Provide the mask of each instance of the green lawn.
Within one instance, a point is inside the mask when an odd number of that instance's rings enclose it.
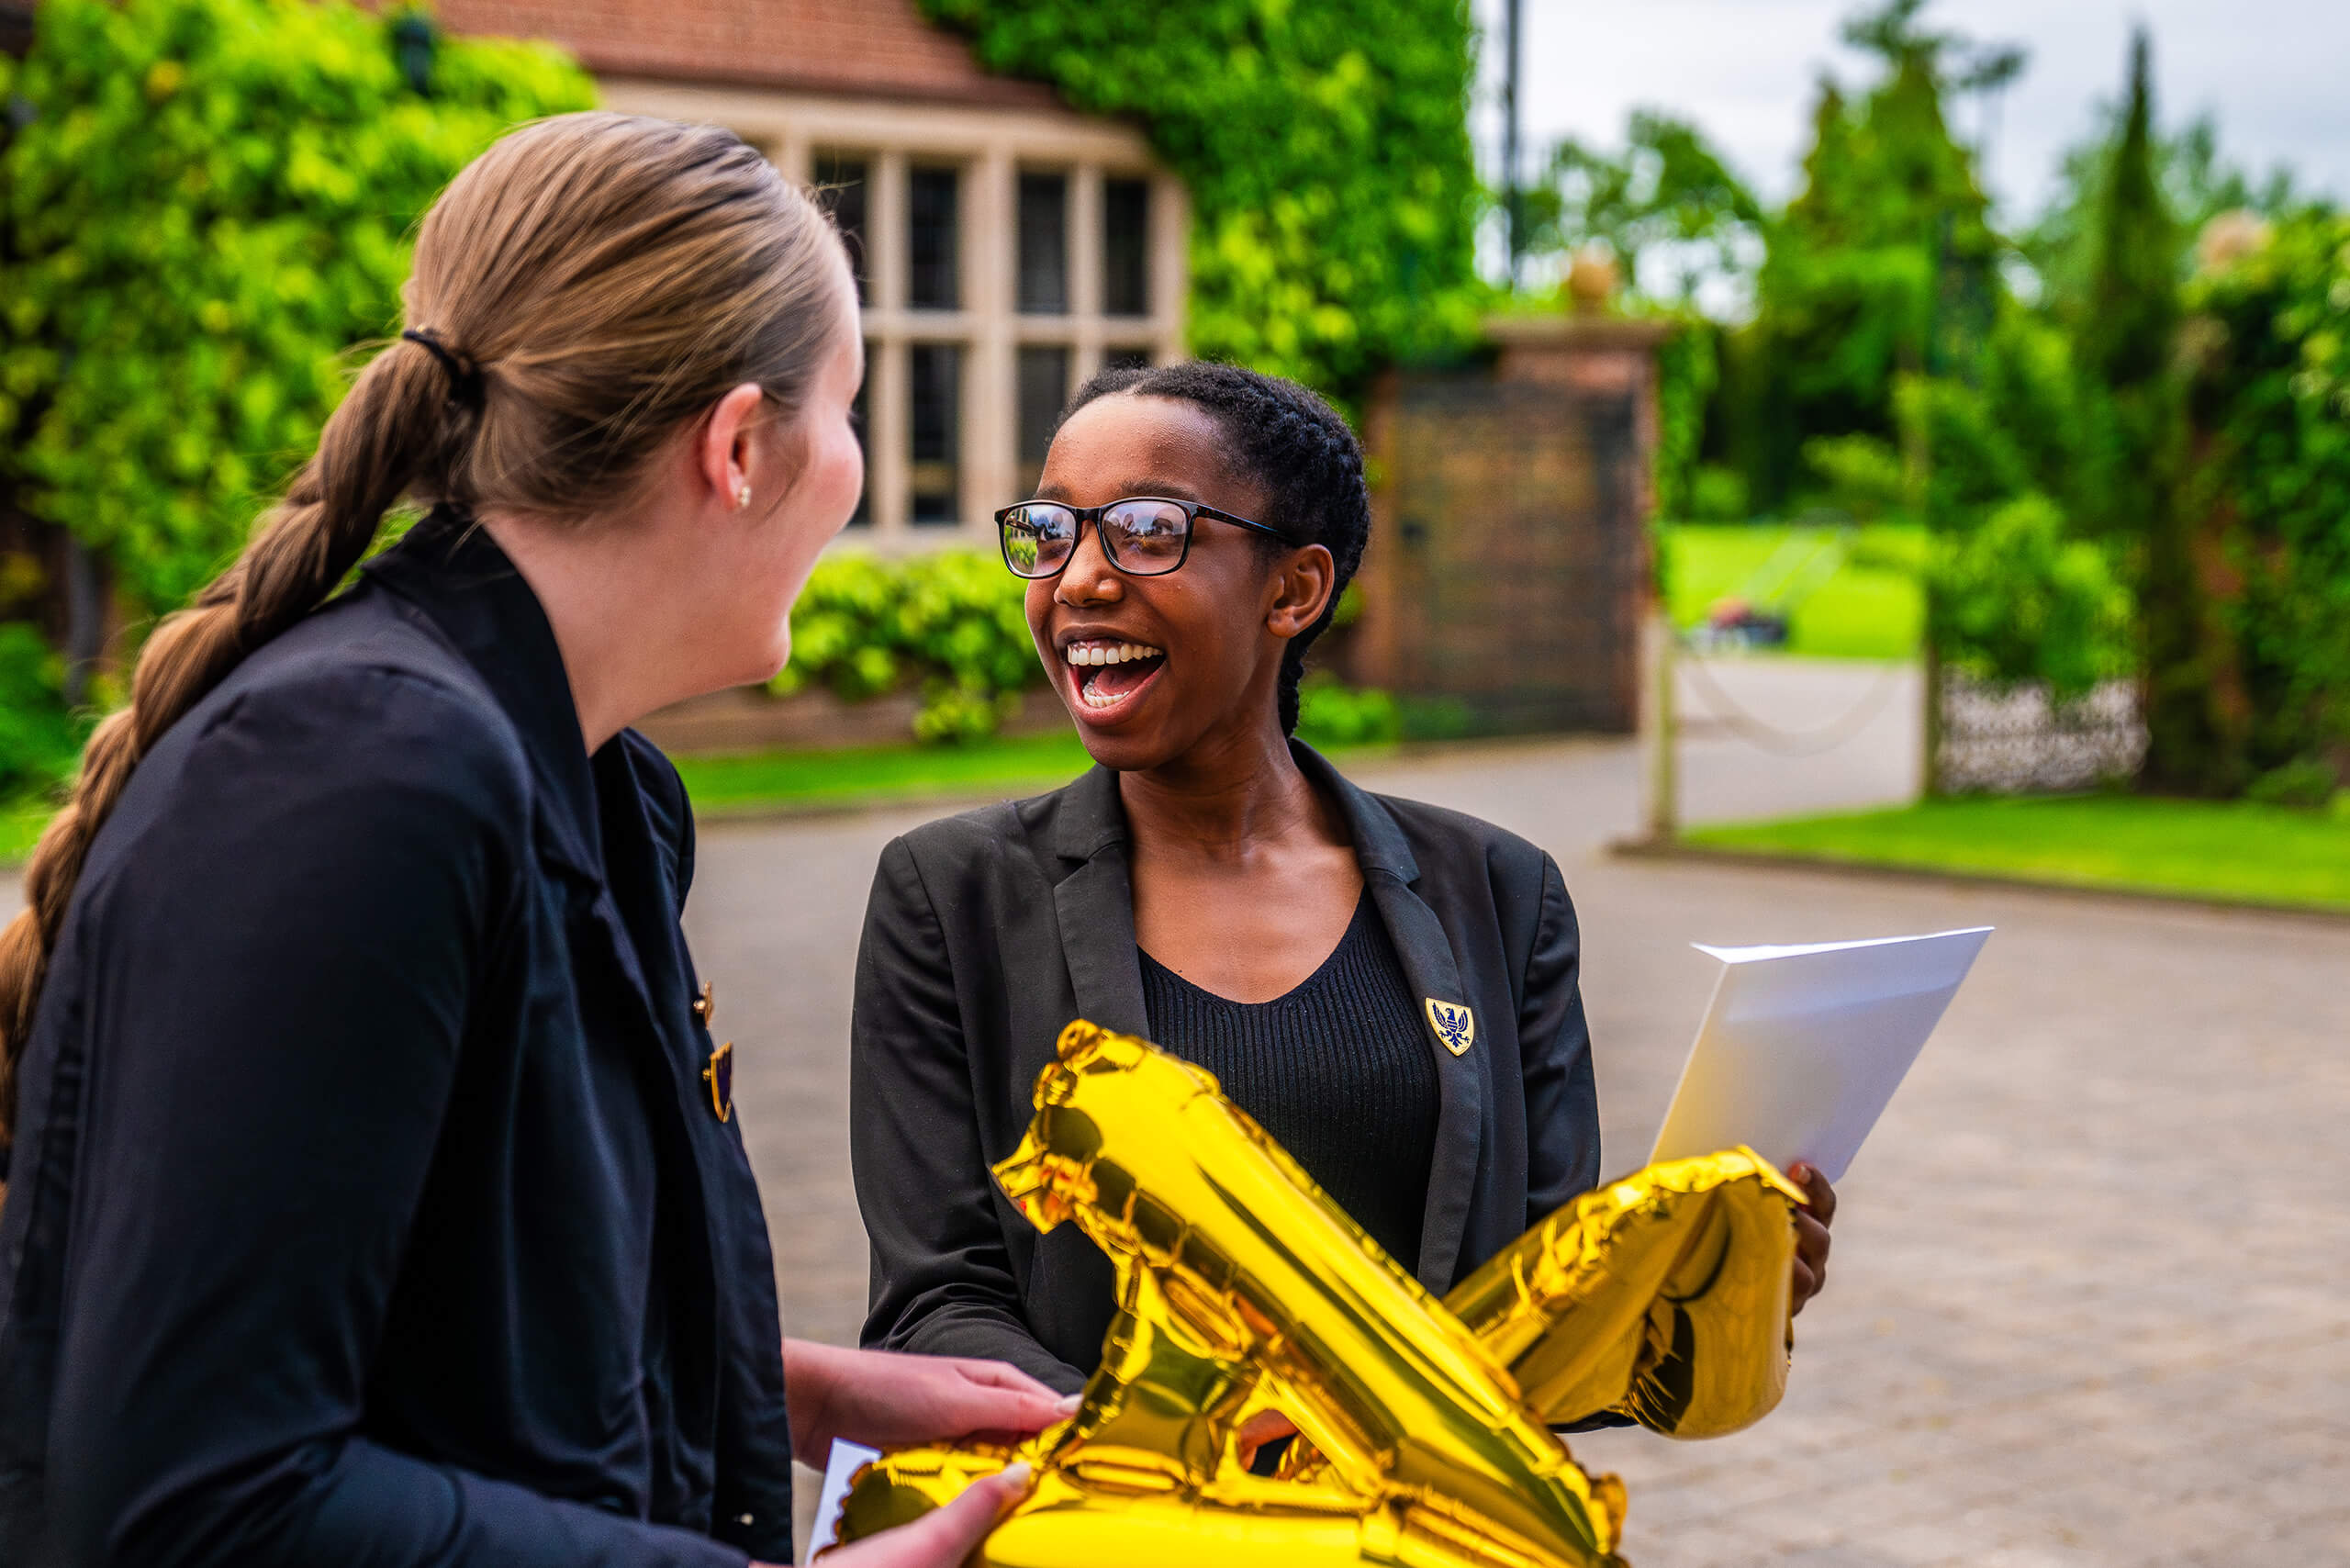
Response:
[[[1074,732],[1062,731],[960,745],[922,746],[915,744],[838,750],[679,756],[673,758],[688,788],[698,814],[713,818],[783,809],[811,809],[946,796],[1034,793],[1067,783],[1091,764]],[[0,801],[0,865],[22,864],[56,806],[45,794]]]
[[[678,756],[674,759],[690,792],[698,815],[720,816],[779,808],[809,808],[968,793],[1014,795],[1044,790],[1066,783],[1091,765],[1073,730],[947,745],[899,745],[834,750]]]
[[[2050,798],[1972,798],[1926,802],[1897,810],[1690,830],[1684,838],[1700,846],[1901,868],[2008,877],[2070,886],[2154,891],[2211,899],[2350,911],[2350,820],[2329,812],[2244,802],[2212,802],[2099,795]]]
[[[28,855],[59,803],[45,793],[33,793],[0,801],[0,865],[18,864]]]
[[[1857,531],[1845,563],[1796,606],[1787,652],[1813,656],[1908,660],[1917,654],[1922,624],[1922,599],[1914,570],[1925,543],[1921,531],[1912,526],[1880,523]],[[1699,624],[1716,600],[1767,590],[1770,583],[1755,581],[1777,555],[1783,572],[1795,565],[1804,549],[1830,539],[1836,530],[1770,524],[1667,524],[1661,531],[1665,553],[1670,607],[1676,625],[1686,628]],[[1796,552],[1778,555],[1794,540]]]
[[[1074,731],[1063,731],[947,745],[899,745],[832,750],[673,756],[689,791],[698,815],[711,818],[956,797],[1017,796],[1045,791],[1067,783],[1091,765]],[[0,866],[22,863],[56,805],[45,796],[28,795],[0,802]],[[1324,748],[1333,757],[1357,756],[1386,747]]]

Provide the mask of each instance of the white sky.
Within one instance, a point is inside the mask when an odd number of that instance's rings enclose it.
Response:
[[[2350,0],[1939,0],[1923,14],[1926,27],[2027,46],[2029,65],[2000,102],[1986,183],[2010,221],[2039,210],[2062,151],[2090,129],[2094,103],[2120,95],[2132,20],[2147,21],[2154,39],[2158,117],[2172,127],[2207,107],[2218,116],[2222,153],[2259,174],[2282,160],[2296,170],[2300,185],[2350,197]],[[1550,143],[1563,132],[1617,146],[1631,107],[1654,105],[1694,118],[1767,201],[1792,194],[1819,71],[1829,67],[1850,86],[1868,80],[1868,65],[1838,44],[1839,24],[1862,0],[1524,0],[1523,120],[1528,174]],[[1478,134],[1491,178],[1498,172],[1502,0],[1472,0],[1485,36]],[[1972,142],[1979,133],[1972,103],[1956,115],[1959,134]]]

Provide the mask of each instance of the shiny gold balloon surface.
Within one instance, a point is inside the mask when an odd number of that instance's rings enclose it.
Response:
[[[1018,1446],[899,1450],[862,1471],[838,1527],[845,1542],[920,1516],[1015,1460],[1035,1467],[1033,1487],[972,1557],[986,1568],[1302,1568],[1369,1563],[1426,1568],[1591,1568],[1616,1563],[1625,1498],[1616,1477],[1586,1475],[1549,1426],[1614,1408],[1671,1436],[1713,1436],[1755,1421],[1777,1402],[1785,1379],[1793,1208],[1802,1193],[1748,1149],[1659,1165],[1574,1200],[1438,1300],[1393,1263],[1203,1071],[1140,1040],[1073,1023],[1035,1089],[1036,1113],[1021,1148],[994,1172],[1006,1192],[1041,1230],[1071,1220],[1113,1260],[1119,1306],[1078,1415]],[[1252,1475],[1240,1464],[1239,1430],[1269,1409],[1291,1419],[1302,1433],[1275,1476]]]

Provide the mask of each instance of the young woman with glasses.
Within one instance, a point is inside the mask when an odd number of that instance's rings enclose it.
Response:
[[[892,1443],[1042,1427],[1060,1411],[1053,1393],[1004,1365],[882,1356],[782,1340],[766,1226],[731,1101],[731,1062],[678,926],[695,843],[678,776],[628,724],[665,702],[772,675],[789,653],[788,609],[862,483],[850,408],[862,369],[852,282],[839,237],[815,205],[731,133],[610,115],[575,115],[518,129],[459,174],[422,223],[404,301],[409,329],[361,372],[305,467],[236,563],[147,640],[127,709],[98,727],[68,803],[27,868],[28,910],[1,939],[0,1561],[15,1568],[728,1568],[792,1561],[791,1456],[822,1464],[834,1434]],[[838,1553],[839,1568],[949,1568],[992,1524],[1017,1475]],[[432,510],[361,568],[403,497]]]
[[[1458,812],[1366,793],[1293,738],[1304,656],[1360,562],[1370,527],[1361,452],[1343,420],[1305,388],[1225,364],[1106,371],[1079,390],[1052,443],[1036,498],[997,514],[1006,565],[1027,581],[1026,613],[1037,648],[1097,767],[1060,791],[924,825],[885,849],[872,892],[857,973],[852,1057],[852,1158],[873,1257],[867,1345],[1008,1360],[1054,1387],[1075,1390],[1094,1368],[1113,1311],[1110,1265],[1071,1226],[1040,1236],[992,1186],[987,1168],[1016,1147],[1060,1028],[1073,1018],[1145,1036],[1205,1067],[1393,1260],[1438,1294],[1599,1176],[1600,1150],[1574,913],[1557,865],[1526,841]],[[1796,1304],[1823,1278],[1833,1193],[1811,1172],[1812,1213],[1801,1216]]]

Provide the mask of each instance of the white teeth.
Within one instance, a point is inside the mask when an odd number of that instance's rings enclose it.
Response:
[[[1160,655],[1161,650],[1150,645],[1127,643],[1111,644],[1078,643],[1064,647],[1064,661],[1073,666],[1089,667],[1120,664]]]
[[[1089,667],[1105,666],[1162,656],[1162,650],[1151,645],[1129,643],[1080,642],[1065,644],[1061,652],[1065,662],[1071,666]],[[1102,710],[1116,706],[1127,700],[1131,693],[1113,695],[1098,692],[1081,681],[1077,683],[1077,696],[1091,709]]]

